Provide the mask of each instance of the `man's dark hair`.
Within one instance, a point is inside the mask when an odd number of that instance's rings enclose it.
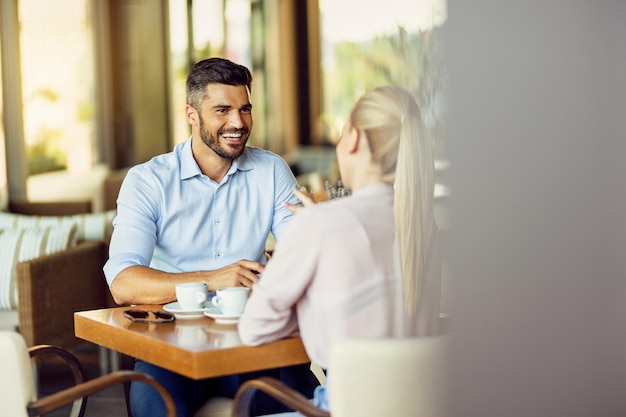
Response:
[[[202,101],[206,93],[205,88],[209,83],[224,84],[234,86],[246,86],[249,92],[251,90],[252,76],[249,70],[244,66],[235,63],[229,60],[221,58],[209,58],[198,62],[193,66],[188,76],[186,83],[187,104],[188,104],[199,110]]]

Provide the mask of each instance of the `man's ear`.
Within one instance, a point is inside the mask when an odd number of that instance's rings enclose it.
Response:
[[[198,113],[194,107],[188,104],[186,106],[186,116],[188,123],[192,126],[197,124],[198,122]]]

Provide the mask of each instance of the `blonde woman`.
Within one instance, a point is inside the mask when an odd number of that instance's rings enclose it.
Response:
[[[353,191],[350,196],[311,206],[308,193],[296,193],[306,205],[292,220],[265,269],[262,278],[256,283],[239,325],[240,337],[245,344],[257,345],[279,339],[299,331],[311,361],[326,369],[329,347],[342,338],[367,338],[428,336],[438,333],[441,257],[437,242],[437,228],[433,213],[434,180],[431,144],[421,119],[418,106],[411,94],[402,88],[390,86],[377,88],[363,95],[353,107],[336,148],[339,171],[344,185]],[[318,387],[314,403],[328,410],[324,387]],[[328,381],[332,376],[332,370],[328,370]]]

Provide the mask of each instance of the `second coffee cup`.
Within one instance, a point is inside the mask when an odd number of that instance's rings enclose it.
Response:
[[[217,307],[219,307],[224,315],[239,315],[243,313],[249,294],[249,288],[245,287],[228,287],[216,290],[216,295],[212,300],[212,304]]]

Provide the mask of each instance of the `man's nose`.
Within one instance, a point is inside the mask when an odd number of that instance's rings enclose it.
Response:
[[[244,126],[244,123],[242,118],[239,112],[233,112],[230,117],[229,120],[229,124],[234,127],[236,128],[240,128]]]

